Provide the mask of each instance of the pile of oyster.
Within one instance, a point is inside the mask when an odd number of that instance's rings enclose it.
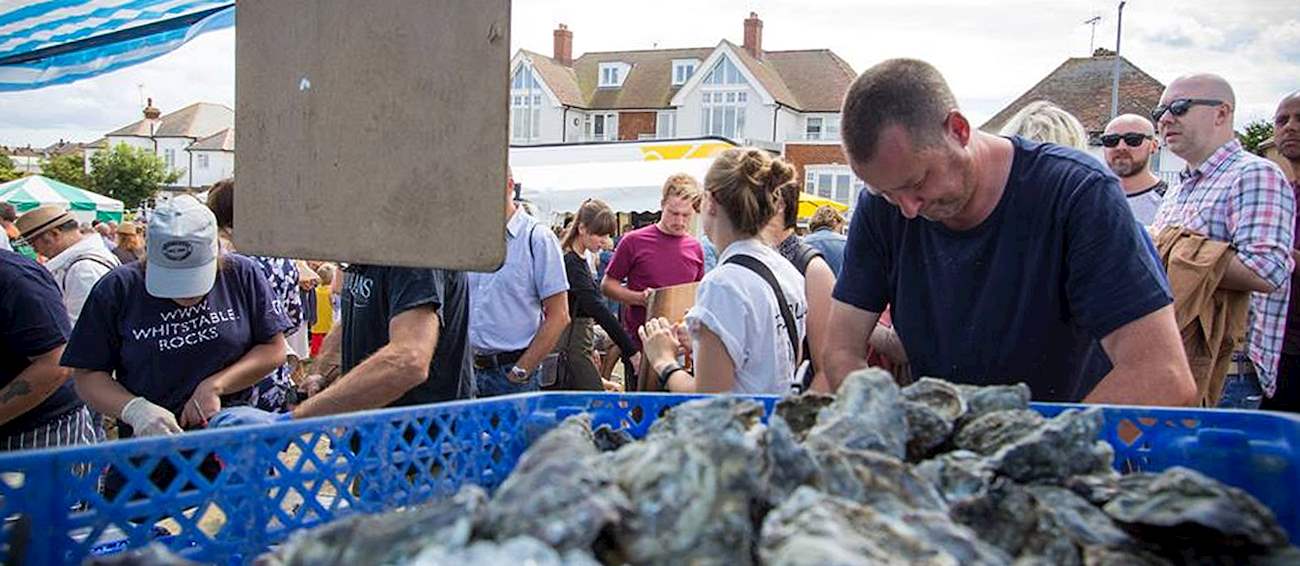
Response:
[[[886,372],[867,370],[851,375],[835,397],[812,394],[782,400],[765,426],[762,406],[752,400],[723,396],[684,403],[658,419],[641,442],[603,427],[593,431],[588,415],[572,416],[533,443],[509,478],[490,496],[472,485],[445,501],[389,513],[353,517],[297,534],[260,562],[285,565],[530,563],[535,564],[1053,564],[1296,563],[1300,556],[1270,511],[1248,494],[1184,468],[1120,476],[1112,470],[1113,450],[1099,439],[1100,410],[1068,411],[1048,420],[1029,408],[1029,390],[1023,386],[965,387],[926,378],[900,390]]]

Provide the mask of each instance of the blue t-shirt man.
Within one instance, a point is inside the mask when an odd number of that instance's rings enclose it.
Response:
[[[114,372],[118,382],[133,395],[140,396],[179,415],[200,382],[242,358],[253,346],[266,343],[291,326],[280,310],[274,307],[275,299],[263,274],[251,259],[235,254],[225,254],[211,291],[199,303],[185,308],[171,299],[154,297],[146,292],[144,261],[117,268],[101,279],[92,290],[68,342],[61,363],[68,367]],[[246,404],[249,391],[245,390],[222,399],[223,406]],[[121,426],[122,436],[130,436],[129,427]]]
[[[48,353],[64,344],[70,331],[70,324],[61,294],[51,274],[33,260],[12,251],[0,250],[0,353],[0,388],[6,387],[31,365],[30,359]],[[0,439],[18,435],[37,428],[81,407],[83,403],[74,391],[69,379],[35,407],[0,426]]]
[[[1014,159],[1004,194],[988,218],[971,230],[957,231],[921,218],[909,220],[882,198],[863,191],[851,225],[844,267],[833,294],[836,300],[877,314],[892,304],[894,327],[903,342],[915,374],[980,385],[1025,382],[1037,401],[1081,401],[1111,368],[1098,341],[1119,328],[1173,302],[1169,286],[1132,217],[1117,179],[1087,154],[1053,145],[1036,143],[1013,137]]]

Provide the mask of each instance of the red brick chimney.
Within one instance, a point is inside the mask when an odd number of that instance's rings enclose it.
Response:
[[[566,66],[572,66],[572,55],[573,33],[568,29],[566,24],[560,23],[553,33],[553,59]]]
[[[749,16],[744,22],[744,39],[743,46],[745,50],[749,52],[751,56],[758,58],[762,58],[762,30],[763,24],[755,12],[751,12]]]
[[[152,102],[152,98],[147,98],[147,107],[143,110],[143,114],[146,119],[152,120],[156,120],[162,115],[159,109],[153,106]]]

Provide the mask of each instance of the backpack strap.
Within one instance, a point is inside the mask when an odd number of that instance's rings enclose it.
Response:
[[[761,277],[772,289],[775,294],[781,315],[785,324],[795,363],[797,368],[799,360],[799,345],[798,334],[793,313],[772,271],[758,259],[752,256],[741,254],[736,254],[727,259],[723,264],[735,264],[748,269]]]
[[[90,261],[100,265],[111,271],[116,267],[104,259],[92,254],[86,254],[77,257],[72,260],[64,270],[62,278],[60,282],[60,291],[66,291],[66,279],[73,266],[83,261]]]

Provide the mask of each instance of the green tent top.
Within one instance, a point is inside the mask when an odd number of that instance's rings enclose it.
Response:
[[[94,220],[122,222],[124,206],[123,202],[38,175],[33,175],[20,178],[0,185],[0,202],[11,203],[20,214],[43,205],[56,205],[63,206],[73,214],[79,222],[90,222]]]

